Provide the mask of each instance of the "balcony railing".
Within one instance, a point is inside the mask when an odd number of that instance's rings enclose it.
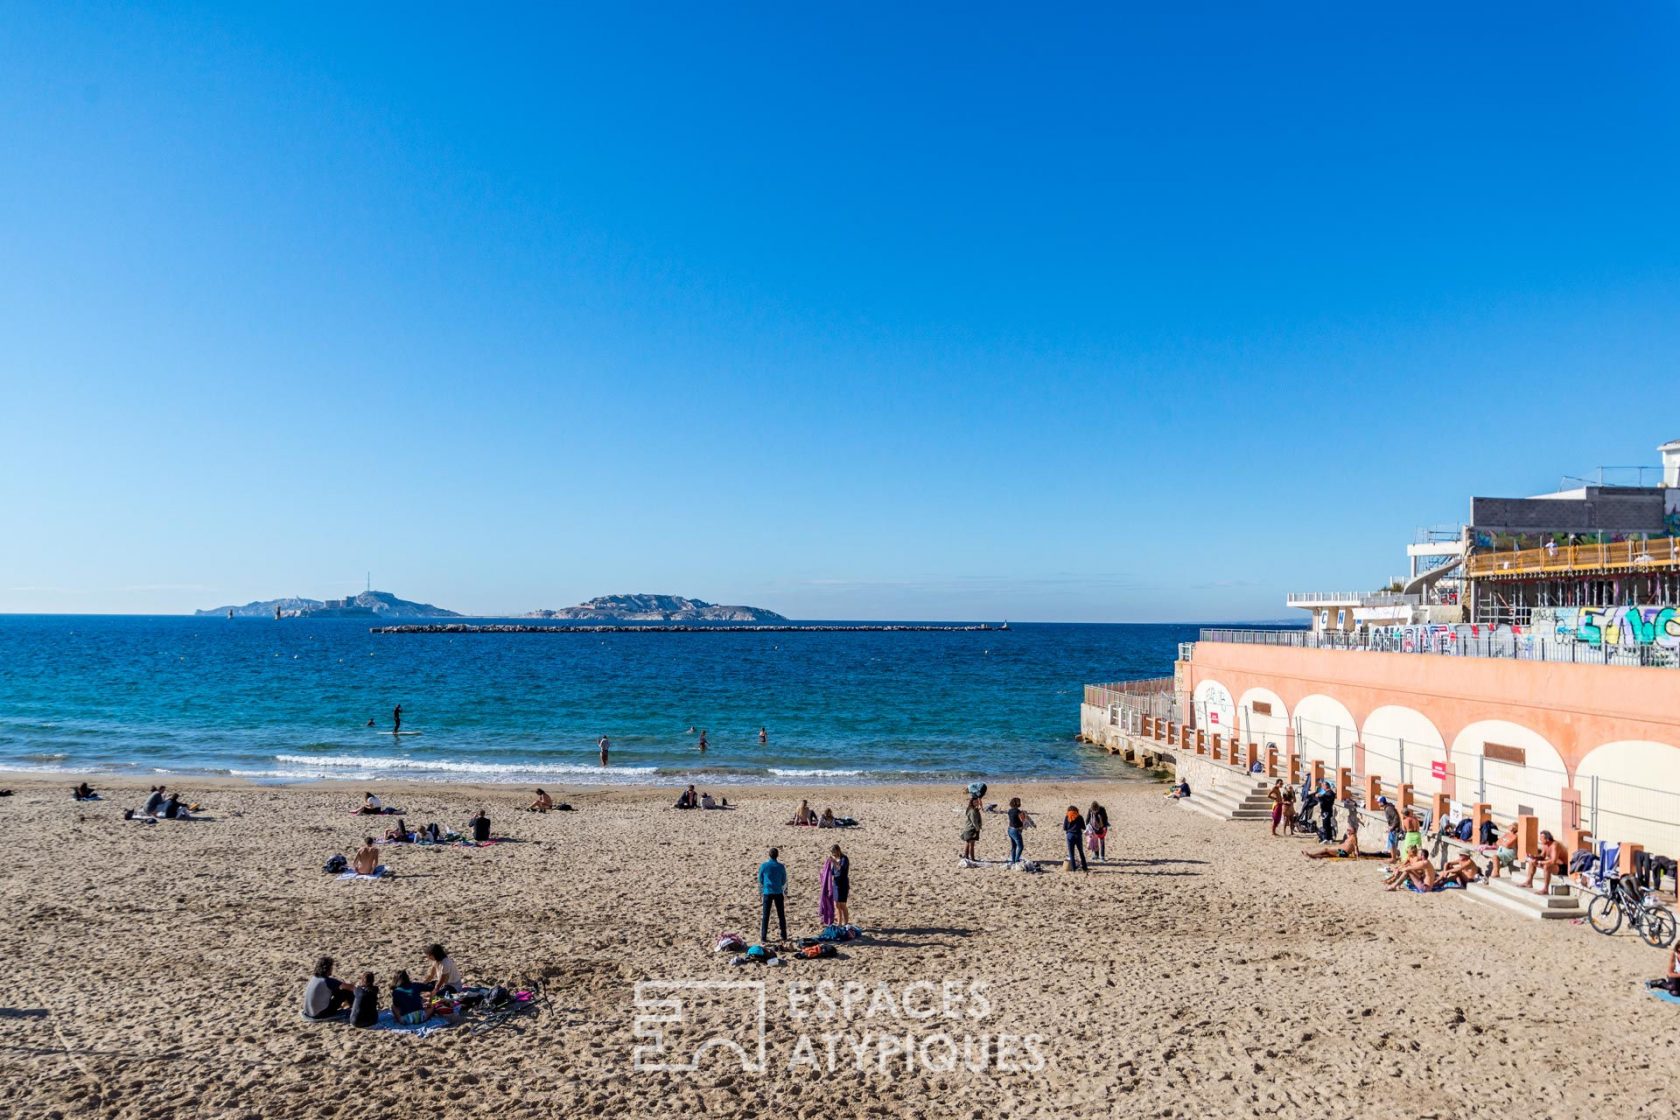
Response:
[[[1648,540],[1546,547],[1505,552],[1483,551],[1471,554],[1465,561],[1466,574],[1473,578],[1530,578],[1552,574],[1588,574],[1599,572],[1657,571],[1680,568],[1680,538],[1668,537]]]
[[[1459,624],[1421,624],[1400,626],[1374,626],[1350,632],[1291,629],[1250,630],[1228,629],[1202,629],[1199,640],[1206,642],[1360,652],[1377,652],[1641,667],[1680,668],[1680,650],[1660,645],[1596,645],[1528,628]]]

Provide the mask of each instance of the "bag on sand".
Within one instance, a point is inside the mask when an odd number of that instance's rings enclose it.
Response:
[[[327,874],[338,875],[348,870],[348,862],[345,856],[341,854],[335,854],[323,865],[323,872]]]

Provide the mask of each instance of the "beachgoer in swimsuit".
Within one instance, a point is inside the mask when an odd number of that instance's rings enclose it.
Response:
[[[542,812],[546,813],[553,808],[552,797],[539,787],[536,791],[536,798],[529,807],[529,811]]]
[[[760,745],[766,745],[768,740],[767,730],[762,726],[758,734],[758,740]]]
[[[1282,783],[1281,779],[1276,780],[1268,793],[1268,797],[1271,803],[1271,835],[1276,836],[1283,817],[1283,804],[1284,800]]]
[[[406,826],[406,821],[399,817],[397,825],[387,831],[384,838],[387,842],[406,843],[411,842],[413,838]]]
[[[372,837],[366,837],[362,848],[358,850],[352,860],[352,867],[357,875],[372,876],[379,870],[379,853]]]
[[[1567,857],[1561,844],[1557,842],[1549,831],[1541,831],[1540,836],[1540,844],[1538,852],[1529,859],[1527,875],[1522,886],[1543,895],[1548,894],[1554,874],[1562,874],[1567,866]],[[1533,888],[1533,881],[1537,871],[1544,871],[1541,888]]]
[[[802,800],[793,818],[789,823],[798,826],[814,825],[817,821],[816,812],[809,807],[808,800]]]
[[[706,751],[708,746],[707,733],[704,729],[700,733],[698,744],[698,749],[702,754]]]
[[[606,736],[601,736],[598,742],[600,765],[604,767],[608,765],[610,743]]]
[[[1490,878],[1499,878],[1501,870],[1514,870],[1516,855],[1518,829],[1514,820],[1498,838],[1495,855],[1491,871]]]

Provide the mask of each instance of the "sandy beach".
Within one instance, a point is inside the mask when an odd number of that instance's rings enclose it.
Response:
[[[144,825],[120,819],[146,788],[101,785],[106,801],[73,803],[69,783],[13,777],[0,811],[10,843],[0,911],[9,976],[0,1047],[0,1099],[9,1115],[146,1117],[577,1116],[1266,1116],[1337,1117],[1669,1115],[1678,1009],[1646,997],[1638,981],[1661,972],[1665,955],[1630,938],[1509,916],[1454,895],[1384,894],[1376,864],[1310,863],[1260,825],[1220,824],[1161,801],[1160,787],[1139,782],[993,787],[987,801],[1019,795],[1043,820],[1027,837],[1027,856],[1054,860],[1061,852],[1060,809],[1101,799],[1115,819],[1109,859],[1086,875],[958,868],[960,795],[943,787],[732,788],[732,812],[674,812],[675,789],[550,790],[577,811],[524,814],[528,790],[415,784],[378,790],[410,822],[458,826],[481,805],[511,842],[487,848],[391,848],[392,882],[342,882],[321,873],[323,860],[391,821],[348,816],[359,789],[327,784],[283,788],[191,781],[182,787],[214,819]],[[300,992],[316,955],[333,954],[341,977],[375,971],[386,999],[393,969],[419,970],[426,942],[444,942],[471,981],[544,977],[554,1010],[476,1037],[461,1027],[418,1037],[300,1021]],[[636,1068],[638,981],[763,981],[766,1069],[750,1073],[728,1053],[713,1053],[693,1072]],[[816,933],[818,861],[837,840],[852,858],[852,914],[870,936],[833,959],[733,967],[710,947],[720,930],[757,936],[756,866],[773,843],[783,848],[792,936]],[[800,795],[860,819],[861,828],[833,832],[784,826]],[[729,993],[695,1009],[695,1029],[750,1029]],[[998,860],[1008,849],[1001,817],[988,817],[980,853]],[[672,1054],[695,1041],[672,1028]]]

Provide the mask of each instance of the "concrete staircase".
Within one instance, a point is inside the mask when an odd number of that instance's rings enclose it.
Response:
[[[1473,900],[1514,912],[1526,917],[1542,920],[1569,920],[1586,917],[1586,899],[1570,884],[1555,876],[1548,894],[1544,896],[1535,893],[1535,888],[1523,889],[1520,877],[1506,874],[1495,880],[1483,880],[1468,887],[1464,893]]]
[[[1193,783],[1191,797],[1178,803],[1184,808],[1221,821],[1244,820],[1270,820],[1271,805],[1268,796],[1270,780],[1251,781],[1235,777],[1214,788],[1199,788]]]

